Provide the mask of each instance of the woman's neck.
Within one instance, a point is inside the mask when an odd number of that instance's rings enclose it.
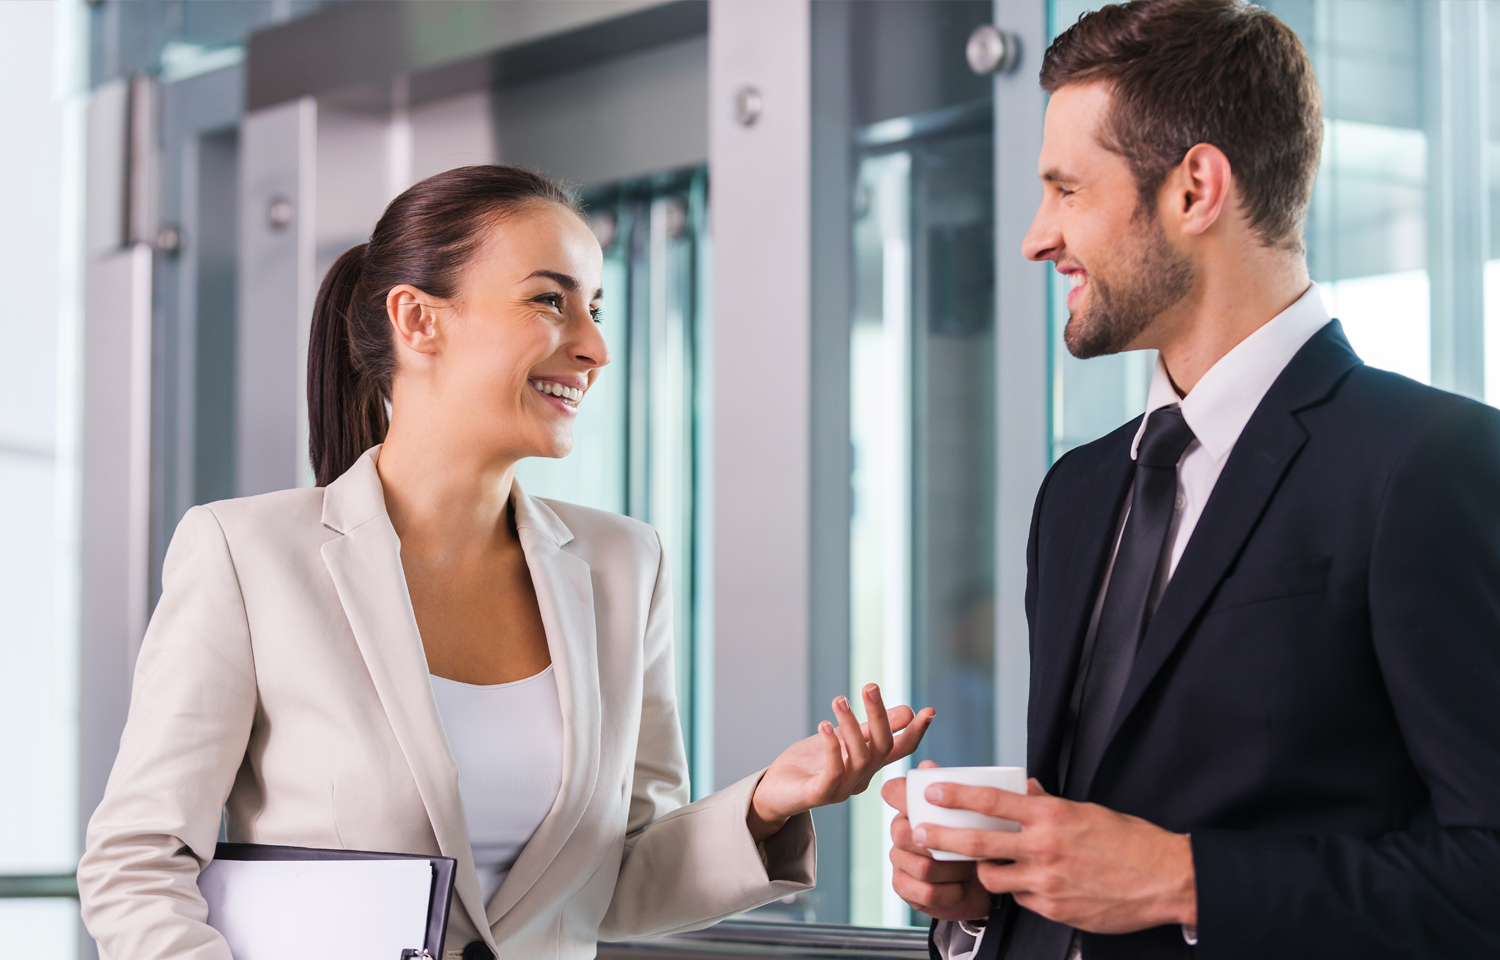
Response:
[[[508,511],[516,461],[492,458],[438,429],[413,430],[394,419],[376,462],[389,517],[404,546],[449,553],[515,538]]]

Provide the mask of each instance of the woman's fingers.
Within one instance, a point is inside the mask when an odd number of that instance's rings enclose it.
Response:
[[[851,788],[851,794],[862,794],[869,786],[873,778],[886,763],[893,746],[890,719],[881,700],[878,686],[870,683],[863,691],[867,717],[871,718],[866,724],[869,761]]]
[[[832,723],[825,720],[819,724],[819,739],[823,749],[823,762],[822,767],[813,784],[816,800],[813,805],[818,806],[837,801],[839,789],[845,775],[844,747]]]
[[[859,722],[853,713],[847,698],[840,696],[833,701],[833,707],[838,723],[838,733],[847,753],[848,761],[845,768],[841,794],[845,797],[851,793],[853,787],[859,783],[870,762],[870,750],[865,738],[861,731]]]
[[[865,687],[863,693],[868,721],[867,726],[867,740],[870,746],[871,756],[876,759],[878,765],[883,764],[886,756],[890,753],[893,746],[893,739],[891,719],[884,705],[878,685],[870,684]]]
[[[917,749],[926,730],[935,716],[936,711],[932,708],[925,708],[916,715],[914,720],[903,729],[895,741],[887,762],[898,760],[910,755]]]

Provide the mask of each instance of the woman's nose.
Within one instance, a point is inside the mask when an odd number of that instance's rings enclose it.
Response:
[[[611,357],[601,327],[598,323],[590,319],[573,348],[572,353],[576,361],[590,368],[599,368],[609,364]]]

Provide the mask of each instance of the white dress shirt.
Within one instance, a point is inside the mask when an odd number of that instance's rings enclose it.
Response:
[[[1150,605],[1155,606],[1177,566],[1216,483],[1240,435],[1272,384],[1307,341],[1330,320],[1315,283],[1293,304],[1243,340],[1217,361],[1184,398],[1179,396],[1158,356],[1143,418],[1131,448],[1133,460],[1151,412],[1177,403],[1195,438],[1186,449],[1178,465],[1178,489],[1175,510],[1162,560],[1165,567]],[[934,933],[935,942],[944,960],[970,960],[976,954],[983,929],[969,924],[940,923]],[[1097,597],[1086,637],[1086,643],[1096,632],[1114,561],[1112,555]],[[1116,550],[1128,515],[1130,496],[1114,531]],[[1191,943],[1197,943],[1196,929],[1184,927],[1184,937]],[[1080,952],[1076,938],[1069,960],[1079,960]]]
[[[488,904],[555,803],[562,781],[565,732],[554,668],[550,664],[542,672],[519,681],[490,685],[475,685],[431,675],[435,700],[458,773],[458,785],[483,901]]]

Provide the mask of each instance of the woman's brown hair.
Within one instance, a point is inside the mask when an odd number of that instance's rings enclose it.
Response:
[[[438,299],[454,298],[462,272],[483,243],[488,229],[519,208],[534,203],[554,203],[579,214],[581,207],[561,184],[531,170],[496,164],[454,168],[416,183],[390,203],[367,241],[341,254],[324,278],[314,306],[308,353],[307,388],[310,455],[318,486],[326,486],[352,466],[365,450],[383,441],[389,426],[387,407],[397,360],[385,302],[391,288],[406,283]]]

